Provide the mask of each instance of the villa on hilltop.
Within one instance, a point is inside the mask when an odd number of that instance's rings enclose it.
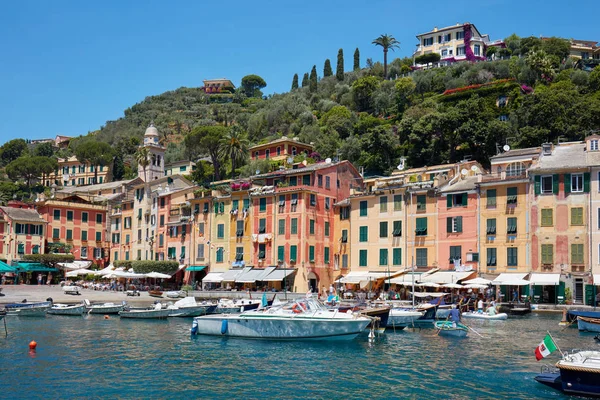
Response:
[[[204,85],[203,89],[206,94],[210,94],[231,93],[235,88],[235,86],[231,80],[224,78],[219,79],[215,79],[203,80]]]

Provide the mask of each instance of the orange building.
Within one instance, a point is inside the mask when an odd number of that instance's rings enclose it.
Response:
[[[314,150],[314,146],[311,144],[300,143],[297,138],[290,139],[284,136],[279,139],[263,144],[256,145],[249,148],[251,158],[255,160],[262,159],[268,159],[276,161],[284,160],[295,157],[295,156],[303,153],[309,156]]]

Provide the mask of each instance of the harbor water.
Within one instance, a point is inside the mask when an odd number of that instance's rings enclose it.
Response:
[[[437,336],[434,329],[390,331],[370,343],[366,334],[351,341],[329,342],[296,342],[250,340],[216,337],[190,336],[191,319],[171,319],[163,321],[122,320],[115,316],[105,320],[100,314],[81,317],[51,316],[44,318],[7,317],[8,338],[0,331],[0,397],[9,399],[32,398],[58,399],[71,398],[274,398],[279,399],[302,398],[348,399],[433,398],[523,399],[567,397],[533,380],[543,363],[553,364],[561,355],[557,352],[541,362],[535,362],[534,350],[549,330],[562,350],[599,348],[591,334],[579,333],[576,328],[564,329],[558,326],[560,314],[532,314],[524,317],[512,317],[505,321],[467,321],[483,338],[472,332],[466,339]],[[31,354],[27,345],[34,339],[38,344],[37,351]]]

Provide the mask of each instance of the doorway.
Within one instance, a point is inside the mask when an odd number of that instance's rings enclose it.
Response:
[[[575,278],[574,283],[574,299],[573,299],[575,303],[582,304],[583,302],[584,295],[583,288],[583,278]]]
[[[314,293],[316,293],[318,290],[318,277],[312,271],[308,276],[308,290]]]

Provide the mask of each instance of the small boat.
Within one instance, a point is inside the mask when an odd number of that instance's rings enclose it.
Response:
[[[260,339],[289,340],[351,340],[360,334],[370,323],[372,319],[356,313],[349,313],[329,310],[323,303],[313,298],[307,298],[296,301],[284,303],[264,309],[258,310],[245,311],[240,314],[213,314],[194,318],[192,329],[192,334],[221,336]]]
[[[435,327],[439,330],[438,334],[442,336],[466,337],[468,332],[468,327],[462,324],[458,323],[455,325],[450,321],[435,321]]]
[[[111,314],[117,314],[124,309],[126,302],[124,301],[120,304],[110,303],[94,304],[90,303],[88,299],[84,299],[84,303],[89,314],[104,314],[102,315]]]
[[[504,313],[498,313],[494,315],[490,315],[486,313],[470,312],[464,312],[466,313],[462,313],[462,318],[480,319],[483,320],[505,320],[508,318],[508,314]]]
[[[86,308],[84,303],[75,305],[69,304],[61,304],[57,303],[52,305],[50,309],[47,310],[48,314],[61,315],[81,315],[86,312]]]
[[[5,318],[6,314],[7,316],[7,311],[5,309],[1,309],[3,310],[0,310],[0,321]]]
[[[7,315],[16,315],[26,317],[44,317],[47,311],[51,306],[52,304],[49,300],[44,302],[38,302],[26,303],[28,302],[6,304],[5,308],[8,313]]]
[[[416,321],[424,315],[424,311],[413,310],[409,309],[397,308],[391,308],[389,316],[387,326],[387,328],[398,329],[403,329],[410,326],[411,327],[415,324],[415,320]]]
[[[166,308],[170,311],[169,317],[194,317],[213,313],[217,306],[217,303],[203,302],[197,303],[194,297],[186,297],[180,300],[179,300],[172,305],[170,305]]]
[[[261,300],[247,299],[220,299],[216,308],[214,312],[217,314],[225,314],[240,313],[246,311],[257,309],[261,305]]]
[[[584,317],[582,316],[578,316],[577,319],[578,329],[581,331],[596,332],[600,332],[600,319]]]
[[[126,308],[119,312],[119,316],[122,318],[139,319],[164,319],[168,317],[170,313],[170,310],[163,308],[161,304],[157,303],[154,307],[142,308]]]
[[[63,286],[62,289],[64,293],[64,294],[79,295],[80,295],[81,287],[79,286]]]
[[[182,290],[178,291],[171,291],[165,292],[165,295],[169,298],[184,298],[187,296],[187,292]]]
[[[581,316],[582,317],[598,319],[600,319],[600,311],[591,311],[571,310],[567,310],[567,320],[568,322],[572,322],[577,318]]]
[[[163,296],[163,292],[159,290],[152,290],[148,291],[148,294],[153,297],[162,298]]]
[[[541,373],[534,378],[538,382],[563,392],[569,395],[591,396],[600,397],[600,351],[580,351],[569,354],[565,354],[562,359],[556,363],[555,368],[546,366],[542,367]]]

